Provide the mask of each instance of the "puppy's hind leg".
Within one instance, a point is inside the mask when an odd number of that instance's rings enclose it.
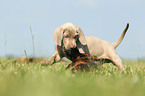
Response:
[[[123,70],[126,74],[126,71],[124,67],[123,66],[121,58],[115,53],[116,54],[112,54],[110,57],[111,60],[113,64],[117,66],[120,70]]]

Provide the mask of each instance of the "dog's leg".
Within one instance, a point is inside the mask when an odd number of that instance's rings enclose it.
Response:
[[[57,62],[61,60],[62,59],[59,55],[58,52],[55,52],[53,56],[51,57],[46,61],[42,61],[41,64],[43,66],[52,65]]]
[[[61,60],[63,57],[63,55],[60,49],[60,47],[59,49],[56,45],[55,47],[55,52],[52,57],[50,57],[47,61],[43,61],[42,60],[41,65],[45,65],[43,66],[48,65],[52,65],[57,62]]]
[[[112,54],[110,58],[110,59],[114,65],[116,65],[119,69],[124,71],[125,72],[126,72],[123,66],[121,58],[116,54]]]
[[[52,65],[57,62],[61,60],[62,59],[59,55],[58,52],[55,52],[53,56],[48,59],[48,63],[51,65]]]

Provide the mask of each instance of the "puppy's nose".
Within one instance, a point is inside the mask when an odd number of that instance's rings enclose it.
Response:
[[[70,48],[75,48],[75,46],[71,45],[70,44]]]

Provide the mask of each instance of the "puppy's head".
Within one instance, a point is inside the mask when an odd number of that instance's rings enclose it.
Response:
[[[76,29],[69,27],[71,28],[67,28],[63,30],[63,37],[62,42],[66,50],[70,50],[70,49],[78,47],[76,45],[76,43],[77,41],[80,36],[80,35],[77,30],[74,30]]]
[[[77,46],[77,44],[76,43],[78,39],[83,45],[86,45],[86,41],[83,33],[81,29],[77,26],[71,23],[67,23],[57,28],[54,33],[53,36],[54,39],[56,44],[60,46],[62,46],[63,45],[66,50],[70,50],[70,49],[78,47]]]

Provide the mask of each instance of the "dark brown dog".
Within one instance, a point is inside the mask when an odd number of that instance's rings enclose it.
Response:
[[[66,53],[69,58],[72,62],[71,65],[70,63],[66,69],[72,69],[70,70],[74,69],[84,71],[89,71],[91,67],[92,68],[97,68],[97,66],[101,65],[106,62],[112,62],[108,59],[104,59],[104,58],[99,59],[95,56],[91,56],[87,54],[81,54],[77,48],[74,48],[68,51],[66,51]]]

